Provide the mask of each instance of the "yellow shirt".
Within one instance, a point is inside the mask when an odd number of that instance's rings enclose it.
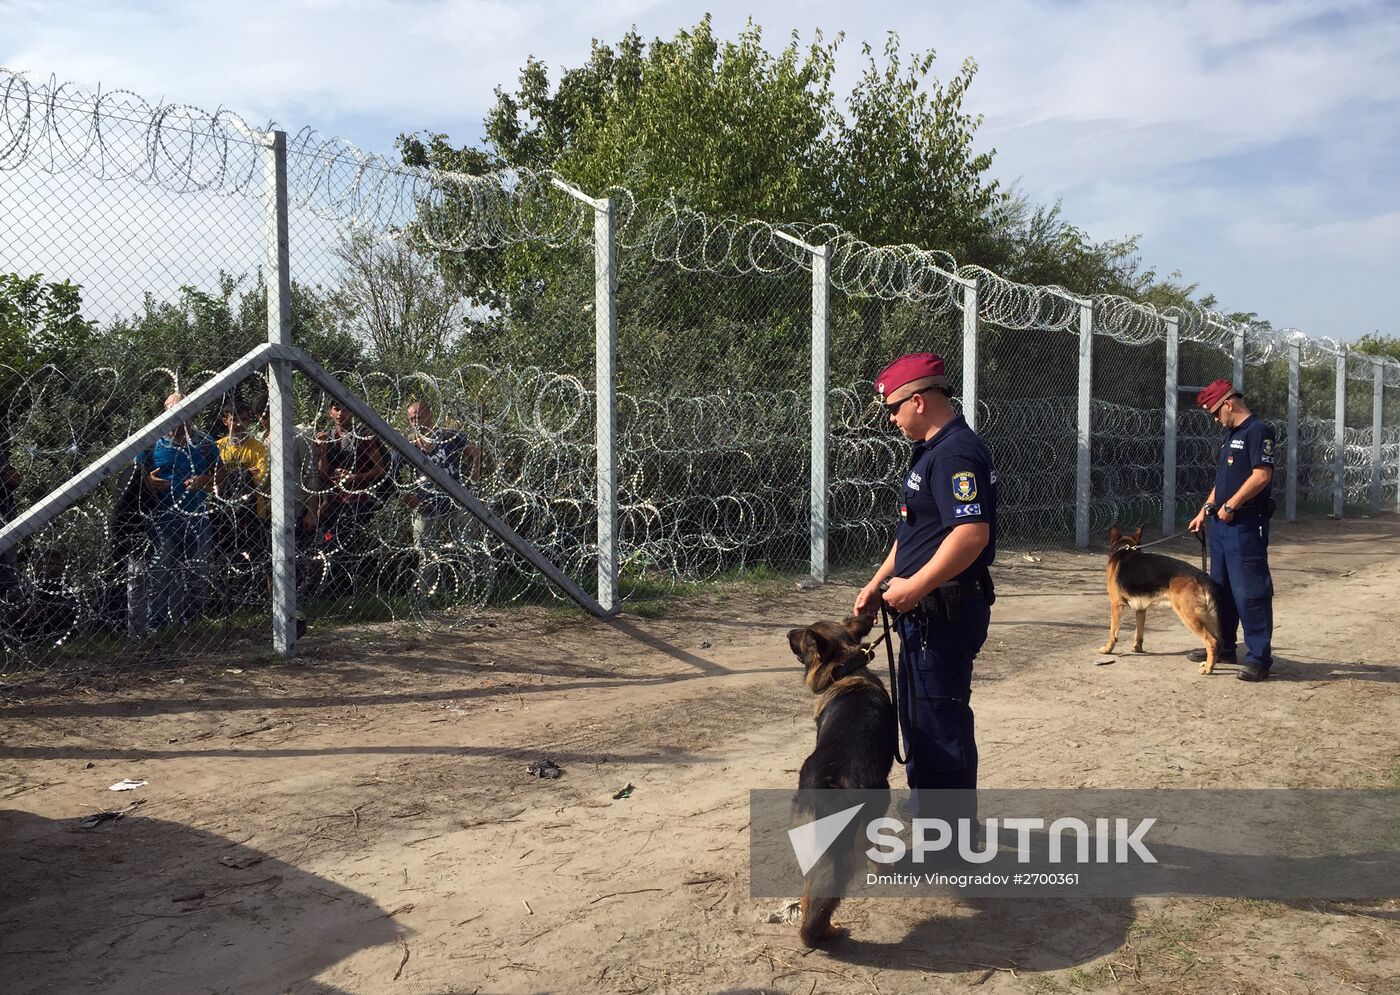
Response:
[[[222,462],[227,466],[235,466],[248,470],[252,476],[258,491],[256,502],[256,512],[260,518],[267,518],[269,511],[269,500],[265,493],[270,473],[270,461],[268,449],[263,443],[251,437],[246,437],[240,441],[235,442],[231,436],[224,436],[217,441]]]

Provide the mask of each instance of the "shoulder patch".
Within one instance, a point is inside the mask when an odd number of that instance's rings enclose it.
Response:
[[[1267,456],[1272,454],[1274,446],[1274,439],[1266,436],[1262,441],[1262,453]]]
[[[952,492],[955,499],[961,502],[969,502],[975,500],[977,496],[977,487],[975,475],[970,471],[960,471],[953,474],[951,478],[952,484]]]

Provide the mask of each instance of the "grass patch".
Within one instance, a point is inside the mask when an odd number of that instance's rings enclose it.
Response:
[[[787,590],[801,578],[809,575],[804,570],[776,568],[768,564],[761,563],[748,566],[730,568],[702,581],[674,581],[652,575],[625,577],[620,585],[624,609],[635,616],[651,619],[661,618],[676,603],[704,594],[731,595],[735,594],[754,595],[772,594],[780,590]]]

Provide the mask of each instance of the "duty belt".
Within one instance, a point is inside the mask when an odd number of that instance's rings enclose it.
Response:
[[[1266,518],[1272,518],[1277,504],[1274,499],[1270,498],[1261,502],[1250,502],[1234,510],[1234,520],[1246,517],[1256,516]]]
[[[995,600],[995,591],[989,572],[983,569],[977,576],[960,578],[941,585],[922,599],[911,614],[918,614],[930,619],[939,619],[951,622],[961,622],[964,603],[976,601],[984,602],[990,606]]]

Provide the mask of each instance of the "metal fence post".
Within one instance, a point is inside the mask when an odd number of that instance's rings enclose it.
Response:
[[[1337,353],[1336,370],[1335,433],[1333,477],[1333,514],[1339,519],[1343,517],[1345,497],[1345,465],[1346,459],[1345,436],[1347,353],[1344,348]]]
[[[1298,469],[1299,390],[1301,355],[1301,344],[1295,341],[1288,346],[1287,437],[1285,496],[1285,511],[1287,522],[1297,522]]]
[[[978,422],[978,361],[979,297],[976,279],[962,280],[963,292],[962,388],[962,413],[969,426],[975,430]]]
[[[1245,352],[1245,344],[1246,326],[1242,324],[1236,324],[1234,330],[1232,383],[1236,391],[1244,392]]]
[[[615,203],[611,196],[595,202],[596,420],[598,532],[598,603],[606,612],[616,612],[620,599],[616,537],[618,513],[615,449],[616,429],[616,280]]]
[[[1174,530],[1176,522],[1177,446],[1177,431],[1179,388],[1179,319],[1174,316],[1163,317],[1165,325],[1164,444],[1163,454],[1162,529],[1163,535],[1169,535]]]
[[[829,274],[830,245],[810,246],[812,307],[811,326],[811,388],[810,565],[812,578],[824,584],[828,575],[828,502],[827,498],[828,434],[827,403],[829,364],[828,356],[830,279]]]
[[[296,656],[295,500],[296,472],[293,442],[294,420],[291,365],[283,359],[268,365],[269,433],[272,577],[272,620],[274,652],[287,659]],[[268,260],[267,313],[268,342],[275,346],[292,346],[288,213],[286,132],[274,131],[268,134],[263,153],[267,203],[266,226]]]
[[[1373,402],[1370,501],[1371,514],[1376,515],[1380,513],[1382,486],[1382,453],[1384,372],[1382,362],[1378,356],[1372,359],[1373,369]]]
[[[1087,549],[1089,539],[1091,488],[1091,398],[1093,331],[1093,306],[1091,301],[1080,301],[1077,427],[1076,503],[1075,520],[1076,546]]]

